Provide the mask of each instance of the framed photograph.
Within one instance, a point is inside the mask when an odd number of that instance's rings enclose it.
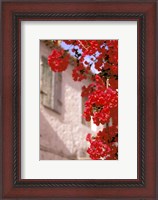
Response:
[[[157,75],[156,64],[157,40],[156,36],[157,26],[157,1],[143,1],[119,1],[115,2],[103,1],[88,1],[82,2],[54,1],[2,2],[2,68],[1,72],[2,96],[2,199],[15,198],[73,198],[88,199],[92,198],[117,199],[158,199],[157,182],[157,161],[156,104],[156,79]]]

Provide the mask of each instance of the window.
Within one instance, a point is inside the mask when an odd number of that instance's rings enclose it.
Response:
[[[50,68],[47,63],[47,59],[44,57],[41,58],[42,63],[41,70],[41,86],[40,90],[41,94],[41,103],[46,107],[53,110],[54,111],[60,114],[61,114],[62,108],[62,74],[60,73],[56,73],[52,72]]]

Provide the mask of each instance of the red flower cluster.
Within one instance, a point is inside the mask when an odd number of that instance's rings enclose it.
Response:
[[[87,120],[85,121],[90,121],[92,116],[93,119],[93,121],[97,126],[101,123],[102,124],[108,123],[111,117],[111,110],[117,107],[118,105],[118,96],[117,92],[112,90],[111,88],[107,88],[106,91],[101,90],[99,89],[91,93],[88,97],[88,99],[85,104],[85,109],[83,115],[83,117]]]
[[[68,45],[72,45],[71,47],[71,51],[74,52],[76,51],[76,45],[81,51],[82,49],[82,53],[80,59],[80,63],[86,62],[85,63],[85,64],[90,66],[92,61],[97,70],[100,72],[104,69],[108,69],[112,72],[108,74],[111,75],[117,75],[118,73],[118,41],[116,40],[64,40],[64,42]],[[86,55],[93,56],[91,59],[91,62],[87,62],[85,59]],[[97,55],[96,53],[97,51]]]
[[[83,97],[87,97],[93,92],[99,89],[100,90],[101,90],[105,91],[106,89],[105,83],[102,78],[98,75],[95,75],[94,79],[92,80],[96,82],[92,83],[86,87],[87,86],[83,86],[82,89],[82,91],[81,96]]]
[[[110,41],[105,41],[105,43],[108,49],[104,48],[101,48],[100,50],[100,54],[96,59],[95,64],[95,68],[100,72],[102,72],[103,68],[105,70],[110,70],[108,74],[110,76],[114,75],[118,75],[118,41],[116,40],[108,40]]]
[[[81,96],[84,97],[88,97],[93,91],[94,93],[95,87],[96,89],[96,84],[94,83],[91,84],[87,86],[88,87],[84,86],[82,88]]]
[[[114,126],[118,126],[118,107],[112,109],[111,110],[112,123]]]
[[[99,131],[95,137],[91,136],[91,134],[87,134],[86,140],[89,142],[90,142],[90,146],[87,150],[87,152],[90,156],[91,159],[96,160],[104,159],[109,160],[117,160],[118,158],[118,146],[117,148],[118,142],[118,131],[117,127],[111,126],[112,127],[105,128],[101,131]]]
[[[109,58],[108,59],[111,64],[118,65],[118,40],[107,40],[106,43],[108,47],[108,49],[107,54]]]
[[[62,40],[67,44],[69,49],[65,50],[57,49],[53,50],[51,55],[48,58],[48,63],[52,70],[56,72],[61,72],[67,69],[69,62],[70,54],[73,54],[74,58],[73,61],[76,62],[76,67],[72,71],[72,76],[74,81],[81,81],[88,78],[92,83],[87,86],[83,86],[81,96],[84,97],[89,97],[85,104],[85,108],[83,116],[87,121],[93,120],[96,125],[108,123],[111,118],[112,120],[112,126],[104,129],[98,132],[94,138],[89,133],[86,140],[90,142],[90,146],[87,151],[92,159],[117,159],[118,157],[117,153],[118,153],[117,143],[118,133],[117,127],[118,127],[118,66],[118,40]],[[54,44],[58,45],[58,40],[54,40]],[[99,75],[93,75],[97,69]],[[89,71],[93,70],[93,73]],[[92,69],[95,68],[96,70]]]
[[[97,51],[100,49],[100,44],[101,46],[102,41],[92,40],[77,40],[76,42],[76,46],[77,44],[81,50],[82,48],[82,50],[84,53],[84,55],[92,55]]]
[[[52,70],[52,71],[57,72],[61,72],[67,69],[69,61],[70,55],[65,53],[65,51],[63,50],[58,50],[54,49],[51,54],[51,55],[48,56],[48,63]]]
[[[114,75],[118,75],[118,66],[113,65],[109,68],[111,69],[111,74]]]
[[[83,63],[82,65],[81,63],[80,65],[74,68],[72,72],[72,76],[74,81],[80,81],[84,79],[86,79],[90,69],[89,67],[84,67]]]
[[[114,90],[118,89],[118,80],[117,79],[112,77],[112,78],[109,79],[109,83],[111,88]]]
[[[64,42],[68,45],[76,44],[77,40],[63,40],[63,42]]]

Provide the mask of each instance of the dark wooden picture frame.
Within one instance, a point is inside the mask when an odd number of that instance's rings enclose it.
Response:
[[[41,1],[37,2],[31,1],[25,2],[2,2],[2,73],[1,79],[2,87],[2,156],[2,199],[13,198],[58,198],[82,198],[127,199],[158,199],[156,187],[158,187],[156,175],[156,167],[158,167],[156,163],[157,154],[156,151],[156,71],[156,16],[157,1],[122,1],[112,2],[104,1],[64,2],[47,2]],[[129,21],[134,20],[138,22],[138,178],[135,180],[84,180],[37,180],[21,179],[20,175],[21,169],[21,107],[21,94],[20,90],[21,86],[21,49],[20,24],[22,20],[35,21],[46,21],[53,20],[57,21],[64,20],[92,20],[96,21],[101,20],[118,20]]]

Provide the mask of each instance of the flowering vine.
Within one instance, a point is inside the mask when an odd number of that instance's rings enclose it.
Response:
[[[114,160],[118,159],[118,40],[64,40],[59,43],[63,42],[62,43],[61,48],[53,49],[52,53],[48,57],[48,63],[52,71],[57,72],[61,72],[67,69],[69,63],[70,57],[74,57],[75,62],[74,67],[72,71],[72,77],[74,81],[81,81],[88,78],[91,82],[88,86],[82,86],[81,97],[87,97],[87,101],[85,103],[85,107],[83,115],[86,121],[91,121],[98,126],[101,124],[105,127],[94,135],[88,133],[86,139],[90,143],[87,152],[91,159],[98,160]],[[59,42],[58,40],[54,40],[54,45],[57,45]]]

